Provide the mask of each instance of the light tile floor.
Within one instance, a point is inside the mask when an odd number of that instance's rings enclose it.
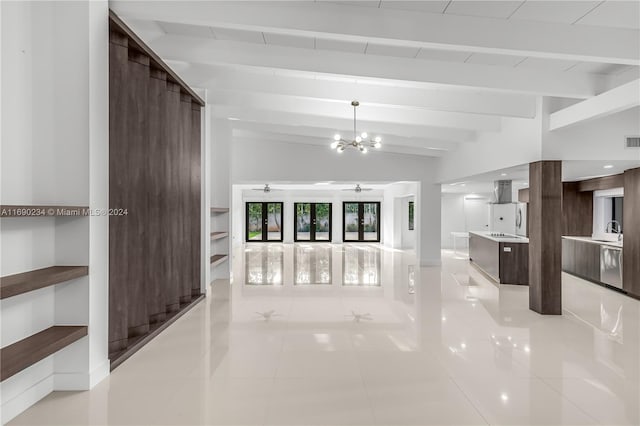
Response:
[[[472,425],[476,424],[545,425],[640,425],[640,302],[568,275],[563,275],[563,316],[539,316],[528,309],[528,287],[493,285],[458,255],[444,251],[442,267],[418,268],[413,254],[372,245],[314,245],[250,244],[235,252],[233,283],[217,281],[210,296],[126,362],[90,392],[55,392],[15,419],[13,425],[133,424],[137,425],[246,424],[293,425],[361,424]],[[328,273],[333,284],[294,285]],[[247,285],[245,276],[269,276],[269,284]],[[341,285],[346,276],[354,285]]]

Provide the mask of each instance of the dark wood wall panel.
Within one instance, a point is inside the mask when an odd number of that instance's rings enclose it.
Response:
[[[528,219],[530,223],[529,248],[529,305],[531,310],[543,314],[553,314],[558,315],[562,314],[561,285],[561,257],[562,243],[561,239],[562,229],[562,202],[561,161],[538,161],[530,164],[529,179],[530,186],[529,197]]]
[[[126,195],[125,200],[128,211],[126,226],[123,230],[123,235],[119,237],[128,240],[129,250],[129,265],[127,278],[128,334],[130,338],[147,333],[149,329],[147,302],[148,269],[146,267],[148,256],[145,240],[149,223],[147,213],[147,191],[148,187],[146,164],[148,152],[149,130],[147,99],[148,95],[149,73],[149,58],[129,48],[129,62],[127,109],[128,119],[126,127],[128,141],[125,152],[121,154],[120,160],[128,164],[125,171],[126,187],[122,189]]]
[[[580,182],[563,182],[563,188],[562,206],[563,214],[563,226],[562,235],[569,236],[591,236],[593,225],[593,191],[580,191]]]
[[[137,41],[132,42],[131,35],[112,19],[110,37],[110,209],[126,209],[127,214],[110,216],[109,348],[111,361],[123,360],[154,335],[152,331],[160,329],[178,315],[181,309],[200,296],[201,244],[200,214],[202,210],[200,192],[201,100],[193,96],[193,91],[182,86],[170,72]]]
[[[640,297],[640,167],[624,171],[624,197],[623,216],[624,236],[623,259],[623,289],[635,297]]]
[[[194,296],[199,295],[201,291],[199,283],[200,283],[201,267],[199,259],[201,258],[201,213],[200,209],[201,201],[201,107],[197,103],[191,102],[191,154],[190,158],[191,180],[190,184],[191,190],[191,240],[193,252],[192,253],[192,272],[193,278],[191,292]]]
[[[174,312],[180,309],[180,290],[179,283],[182,278],[180,274],[180,257],[181,253],[180,240],[181,222],[179,216],[181,212],[179,204],[180,182],[179,178],[181,164],[177,161],[180,150],[178,141],[180,132],[179,122],[174,118],[180,116],[180,88],[178,84],[167,82],[167,88],[166,121],[168,144],[168,156],[165,160],[165,169],[170,181],[168,186],[169,190],[167,196],[167,210],[169,218],[167,225],[165,237],[170,241],[170,279],[167,290],[167,302],[166,307],[168,312]]]
[[[126,124],[127,118],[128,46],[128,41],[126,37],[116,32],[110,32],[109,59],[109,73],[110,77],[109,92],[110,99],[109,106],[109,167],[110,171],[109,184],[109,206],[125,206],[125,194],[122,187],[126,184],[122,178],[125,174],[126,164],[120,157],[126,152],[127,136]],[[127,317],[127,301],[126,286],[110,284],[126,282],[128,267],[127,259],[129,254],[127,240],[120,237],[128,219],[121,216],[110,216],[109,221],[109,254],[110,258],[109,273],[110,278],[109,295],[109,352],[114,352],[122,350],[128,346]]]
[[[148,91],[148,119],[149,133],[146,170],[149,187],[147,199],[149,226],[146,241],[149,261],[146,265],[149,278],[147,296],[147,306],[150,324],[164,321],[166,317],[166,309],[164,295],[169,273],[168,260],[168,244],[165,244],[164,232],[165,216],[164,206],[168,180],[164,169],[154,165],[163,164],[166,153],[166,115],[165,106],[167,94],[166,80],[167,76],[164,71],[153,68],[150,71],[150,77]]]
[[[191,287],[194,279],[191,261],[194,252],[191,237],[192,208],[191,203],[192,196],[191,189],[191,129],[192,125],[191,120],[191,97],[186,93],[181,93],[180,114],[180,150],[179,159],[181,165],[180,172],[181,191],[179,192],[181,212],[180,216],[181,226],[181,237],[180,242],[182,249],[180,266],[183,271],[183,276],[187,278],[180,281],[181,286],[180,303],[188,303],[191,299]]]
[[[616,174],[618,175],[613,175],[589,179],[578,182],[578,191],[591,191],[612,189],[616,188],[620,188],[624,186],[624,174]]]

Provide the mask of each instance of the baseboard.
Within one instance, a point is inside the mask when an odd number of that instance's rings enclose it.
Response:
[[[2,424],[6,424],[14,418],[52,392],[54,388],[54,376],[51,375],[38,382],[10,400],[2,404],[2,419],[1,417]]]
[[[53,390],[58,391],[76,391],[89,390],[105,378],[110,374],[110,363],[108,359],[105,362],[89,373],[54,373],[54,386]]]
[[[420,262],[420,266],[427,267],[434,267],[441,266],[442,262],[441,263],[441,259],[422,259]]]

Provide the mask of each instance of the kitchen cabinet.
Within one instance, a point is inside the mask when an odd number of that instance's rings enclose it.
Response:
[[[600,282],[600,245],[592,243],[579,241],[575,241],[575,274],[591,281]]]
[[[575,240],[567,239],[562,238],[562,270],[567,273],[576,274],[575,265]]]

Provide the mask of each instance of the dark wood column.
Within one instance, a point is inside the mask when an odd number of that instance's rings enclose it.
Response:
[[[529,209],[528,214],[530,223],[529,248],[529,305],[530,309],[541,314],[561,315],[562,311],[561,288],[561,239],[563,223],[562,208],[562,184],[561,180],[562,168],[560,161],[538,161],[530,164],[529,177]]]
[[[623,251],[623,289],[636,298],[640,298],[640,167],[624,171],[624,192],[623,225],[624,244]]]

